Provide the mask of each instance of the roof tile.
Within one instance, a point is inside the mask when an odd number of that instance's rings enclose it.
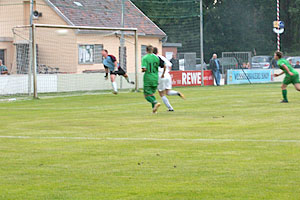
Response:
[[[79,26],[111,27],[121,27],[121,6],[122,0],[47,0],[49,1],[62,12],[63,15],[71,21],[74,25]],[[164,36],[166,35],[162,30],[140,11],[131,1],[127,0],[125,6],[124,27],[129,28],[138,28],[139,33],[147,35]],[[84,6],[77,6],[74,1],[81,3]]]

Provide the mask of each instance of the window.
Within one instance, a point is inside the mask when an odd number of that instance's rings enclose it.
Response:
[[[5,53],[5,50],[4,49],[0,49],[0,61],[1,59],[4,66],[5,64],[5,55],[4,57]]]
[[[95,49],[94,45],[79,45],[79,64],[93,64],[94,62],[94,47]]]
[[[147,54],[146,49],[147,46],[146,45],[142,45],[141,48],[141,56],[142,58]]]
[[[79,64],[93,64],[94,62],[94,45],[79,45]]]
[[[122,69],[125,69],[123,70],[127,71],[127,50],[125,46],[124,49],[124,55],[123,62],[124,60],[123,65],[122,67],[121,65]],[[121,47],[119,47],[119,57],[121,61]]]
[[[98,64],[102,63],[102,57],[101,52],[103,49],[103,45],[101,44],[96,44],[90,45],[91,44],[87,45],[79,45],[79,64]]]

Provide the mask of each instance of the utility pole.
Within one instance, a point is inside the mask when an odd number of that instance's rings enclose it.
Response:
[[[279,23],[280,19],[280,0],[277,0],[277,20]],[[280,51],[280,33],[277,33],[277,50]]]
[[[203,0],[200,0],[200,47],[201,63],[201,85],[204,86],[204,54],[203,50],[204,52],[203,45]]]

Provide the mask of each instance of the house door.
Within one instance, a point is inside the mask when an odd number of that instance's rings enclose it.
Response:
[[[5,53],[4,55],[5,51],[4,49],[0,49],[0,60],[4,61],[3,62],[3,65],[5,65]]]

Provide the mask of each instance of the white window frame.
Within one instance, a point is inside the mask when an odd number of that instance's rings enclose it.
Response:
[[[79,44],[78,47],[78,64],[82,65],[91,64],[95,64],[95,45],[93,44]],[[83,61],[81,61],[82,55],[80,55],[84,53],[80,51],[82,51],[81,48],[82,47],[84,47],[82,46],[88,47],[86,46],[93,47],[92,49],[93,49],[92,51],[92,55],[89,61],[86,60],[86,59]]]

